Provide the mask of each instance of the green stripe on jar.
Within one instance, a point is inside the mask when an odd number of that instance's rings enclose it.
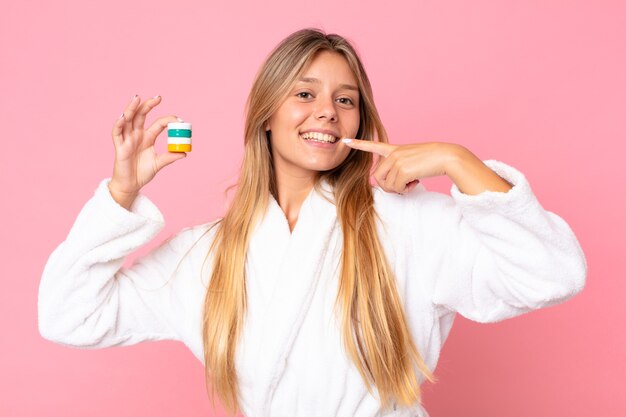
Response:
[[[189,138],[193,135],[191,135],[191,130],[183,129],[169,129],[168,132],[168,137],[185,137]]]

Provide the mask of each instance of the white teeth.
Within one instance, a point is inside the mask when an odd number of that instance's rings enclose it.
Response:
[[[301,134],[301,138],[305,140],[310,140],[318,142],[331,143],[332,143],[336,142],[337,138],[334,136],[317,132],[309,132]]]

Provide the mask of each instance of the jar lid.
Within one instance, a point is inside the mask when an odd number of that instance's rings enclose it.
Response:
[[[190,130],[192,129],[192,125],[191,123],[183,122],[170,122],[172,123],[168,123],[167,128],[170,129],[183,129]]]

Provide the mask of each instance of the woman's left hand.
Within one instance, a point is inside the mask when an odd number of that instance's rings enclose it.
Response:
[[[423,178],[446,175],[449,164],[454,162],[458,156],[462,145],[442,142],[431,142],[414,144],[396,145],[366,140],[351,139],[343,142],[348,147],[378,154],[381,157],[373,174],[377,182],[384,191],[404,194],[411,190],[419,183],[419,179]]]

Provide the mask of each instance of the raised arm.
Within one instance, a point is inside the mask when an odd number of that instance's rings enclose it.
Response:
[[[108,179],[101,182],[94,195],[82,209],[66,239],[53,251],[46,265],[40,282],[38,304],[39,328],[41,335],[48,340],[75,347],[92,348],[134,344],[142,341],[167,339],[182,340],[185,323],[191,322],[184,307],[177,303],[186,287],[199,282],[200,276],[193,267],[197,262],[193,256],[184,257],[207,228],[199,227],[185,229],[139,259],[130,268],[122,268],[125,257],[154,238],[164,225],[160,211],[141,193],[134,200],[131,212],[116,204],[109,191]]]
[[[413,252],[413,258],[429,266],[419,270],[424,276],[415,276],[415,280],[427,280],[422,289],[428,289],[434,305],[447,311],[455,311],[470,319],[481,322],[496,321],[565,301],[584,288],[587,271],[586,260],[573,231],[561,217],[544,209],[539,203],[523,174],[514,168],[495,160],[482,161],[461,145],[438,142],[398,145],[359,140],[349,140],[347,145],[356,149],[376,153],[381,156],[374,173],[377,182],[388,195],[383,197],[390,207],[402,207],[387,217],[409,231],[408,250]],[[451,196],[429,192],[418,186],[419,178],[448,175],[453,182]],[[407,298],[409,304],[414,295],[409,291]]]
[[[54,250],[45,267],[39,289],[39,329],[43,337],[56,342],[82,347],[101,347],[136,343],[145,339],[179,338],[176,326],[178,312],[172,302],[177,280],[168,284],[184,251],[194,237],[194,231],[186,231],[169,240],[127,269],[121,268],[126,256],[152,239],[163,227],[163,217],[159,211],[140,191],[162,168],[184,157],[184,154],[156,154],[154,146],[157,137],[176,116],[167,116],[157,119],[150,128],[144,130],[145,117],[162,99],[158,96],[142,103],[135,95],[112,127],[112,137],[115,148],[115,159],[112,179],[101,182],[93,197],[84,206],[65,241]]]

